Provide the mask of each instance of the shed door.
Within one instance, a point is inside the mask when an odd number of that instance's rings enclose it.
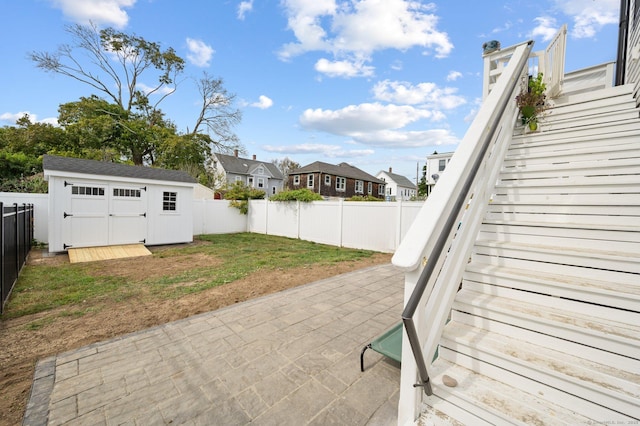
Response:
[[[90,183],[76,184],[65,184],[65,190],[68,191],[66,198],[63,225],[63,240],[64,248],[71,247],[85,247],[105,245],[108,243],[108,186]]]
[[[110,245],[146,242],[147,218],[147,214],[146,210],[147,204],[146,196],[147,194],[146,187],[130,187],[119,185],[110,185],[110,191],[109,214],[109,243]]]
[[[65,205],[63,228],[63,240],[64,248],[73,247],[88,247],[140,243],[145,243],[147,230],[147,193],[146,188],[111,184],[75,183],[66,185],[67,197]]]

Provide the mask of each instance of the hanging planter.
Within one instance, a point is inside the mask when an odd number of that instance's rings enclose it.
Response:
[[[536,78],[529,77],[527,86],[521,90],[520,94],[516,95],[516,102],[519,109],[521,121],[522,125],[528,125],[530,130],[533,131],[537,130],[538,124],[537,125],[538,117],[547,109],[546,96],[544,93],[546,89],[546,85],[543,80],[543,74],[539,72]]]

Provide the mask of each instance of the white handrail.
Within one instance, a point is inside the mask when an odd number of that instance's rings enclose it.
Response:
[[[499,166],[511,138],[517,112],[515,96],[520,89],[518,82],[527,73],[527,63],[533,42],[527,42],[515,47],[510,59],[481,108],[451,160],[445,173],[436,185],[392,259],[394,265],[406,270],[403,347],[412,350],[403,350],[398,424],[412,424],[419,414],[423,389],[414,387],[416,383],[428,390],[428,386],[440,386],[429,382],[430,362],[434,356],[456,293],[486,206],[499,171]]]
[[[564,76],[564,72],[566,44],[567,25],[564,24],[546,48],[544,54],[544,79],[547,89],[547,97],[552,98],[559,96],[562,90]]]
[[[535,76],[538,72],[542,72],[544,76],[544,81],[547,88],[546,93],[549,98],[553,98],[559,96],[562,91],[564,77],[567,25],[565,24],[558,31],[544,51],[538,51],[530,54],[531,63],[529,66],[529,74]],[[515,49],[518,45],[499,50],[483,56],[484,63],[483,84],[483,99],[486,99],[511,59]]]

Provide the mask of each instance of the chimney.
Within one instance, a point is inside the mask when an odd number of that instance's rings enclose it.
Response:
[[[238,155],[238,149],[234,149],[234,155],[237,159]]]
[[[389,173],[392,173],[392,167],[389,167]]]
[[[256,156],[257,155],[253,154],[252,158],[255,162],[256,158]]]

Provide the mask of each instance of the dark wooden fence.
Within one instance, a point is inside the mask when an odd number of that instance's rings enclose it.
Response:
[[[0,238],[1,242],[0,259],[1,266],[0,283],[0,315],[4,310],[4,306],[17,280],[20,271],[25,263],[33,241],[33,228],[34,208],[32,204],[25,204],[21,205],[15,204],[7,206],[0,202],[0,210],[2,213],[2,222],[0,228]]]

